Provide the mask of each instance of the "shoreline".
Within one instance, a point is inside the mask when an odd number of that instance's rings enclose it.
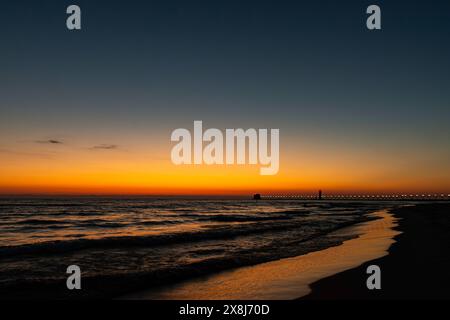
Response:
[[[339,245],[298,256],[225,271],[167,286],[136,292],[119,298],[119,299],[154,300],[275,300],[293,299],[310,294],[310,284],[318,280],[355,267],[366,261],[372,260],[387,254],[387,249],[394,242],[393,238],[398,232],[394,230],[396,219],[389,213],[387,208],[370,214],[377,218],[335,231],[330,236],[342,237],[343,235],[350,236],[350,240],[345,240]]]
[[[399,224],[395,229],[401,233],[395,236],[396,241],[388,250],[389,254],[383,257],[369,261],[355,268],[318,280],[311,285],[312,292],[298,300],[366,300],[379,299],[383,300],[422,299],[450,299],[450,275],[448,271],[450,267],[450,257],[448,253],[450,241],[450,203],[430,203],[398,208],[391,210],[395,217],[399,219]],[[365,281],[368,276],[365,271],[369,265],[378,265],[381,269],[381,290],[368,290]]]

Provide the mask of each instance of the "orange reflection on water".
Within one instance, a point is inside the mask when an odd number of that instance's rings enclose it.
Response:
[[[292,299],[307,295],[310,291],[309,285],[318,280],[358,266],[365,262],[387,255],[387,251],[394,241],[393,237],[401,232],[393,230],[396,225],[396,219],[386,210],[373,213],[381,219],[363,223],[334,232],[336,236],[360,234],[357,238],[345,241],[342,245],[296,257],[265,263],[250,267],[244,267],[210,276],[188,281],[172,286],[131,295],[125,298],[140,299],[157,299],[161,300],[170,299],[180,300],[191,299],[197,300],[204,299],[230,300],[235,299],[239,300],[250,299]],[[361,275],[361,281],[365,281],[366,275]]]

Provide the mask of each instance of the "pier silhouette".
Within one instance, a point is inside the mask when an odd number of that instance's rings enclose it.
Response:
[[[450,201],[450,194],[438,193],[416,193],[412,194],[400,193],[390,194],[392,193],[378,194],[324,194],[320,189],[317,194],[274,194],[270,195],[254,194],[254,200],[258,195],[258,199],[267,200],[342,200],[365,201]]]

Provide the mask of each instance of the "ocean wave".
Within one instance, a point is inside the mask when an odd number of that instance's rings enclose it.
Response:
[[[235,215],[209,215],[204,217],[200,219],[222,222],[245,222],[262,221],[266,221],[287,220],[291,219],[294,217],[286,216],[266,216],[268,217],[261,216]]]
[[[0,247],[0,257],[6,257],[25,254],[54,254],[94,248],[135,247],[147,247],[165,245],[179,243],[218,239],[224,239],[257,233],[280,230],[284,230],[290,226],[276,224],[264,225],[260,224],[256,225],[249,225],[237,226],[233,228],[222,227],[207,229],[206,231],[188,232],[156,235],[144,236],[123,236],[98,239],[81,239],[62,241],[47,242],[15,246]]]
[[[67,225],[67,221],[58,220],[40,219],[27,219],[23,220],[15,221],[14,224],[25,225],[48,225],[63,224]]]
[[[54,207],[83,207],[92,206],[92,204],[86,203],[0,203],[0,208],[3,207]]]
[[[163,265],[154,269],[151,264],[146,267],[140,265],[139,269],[133,268],[126,269],[122,267],[118,270],[107,273],[99,273],[83,276],[83,285],[90,290],[83,290],[87,298],[95,298],[116,297],[127,293],[168,284],[216,272],[280,259],[299,255],[337,245],[354,236],[347,233],[340,236],[326,236],[338,229],[367,219],[358,219],[351,222],[339,224],[321,232],[312,233],[306,238],[293,242],[276,242],[276,247],[262,247],[258,249],[227,251],[216,249],[200,248],[193,251],[200,258],[190,262],[186,261],[181,264],[171,264]],[[0,296],[19,294],[33,295],[51,297],[67,297],[68,292],[61,283],[65,283],[65,278],[50,277],[50,278],[36,280],[30,279],[16,279],[16,281],[7,280],[0,288]],[[127,255],[120,258],[126,266]]]
[[[88,249],[99,248],[103,249],[112,248],[143,247],[152,247],[172,244],[194,242],[235,238],[241,236],[245,236],[270,232],[285,232],[289,230],[301,228],[307,229],[303,221],[282,220],[280,221],[260,221],[246,224],[228,225],[213,225],[200,231],[194,231],[165,234],[142,236],[126,236],[110,237],[98,239],[91,239],[87,238],[72,240],[45,242],[40,243],[15,246],[6,246],[0,247],[0,257],[8,257],[27,254],[56,254]],[[350,220],[324,224],[327,232],[368,219],[361,216],[360,217]]]

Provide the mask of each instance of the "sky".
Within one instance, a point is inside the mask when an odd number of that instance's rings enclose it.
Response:
[[[442,0],[428,1],[285,1],[249,0],[81,1],[3,1],[0,15],[0,194],[198,194],[299,193],[320,190],[330,193],[427,192],[446,193],[450,191],[450,2]],[[192,129],[194,120],[202,120],[205,128],[280,128],[280,170],[276,176],[259,176],[259,165],[231,166],[175,166],[171,161],[171,132],[178,128]],[[82,31],[69,31],[66,27],[66,7],[72,4],[80,5],[82,13]],[[366,7],[377,3],[382,9],[382,30],[370,31],[366,28]]]

